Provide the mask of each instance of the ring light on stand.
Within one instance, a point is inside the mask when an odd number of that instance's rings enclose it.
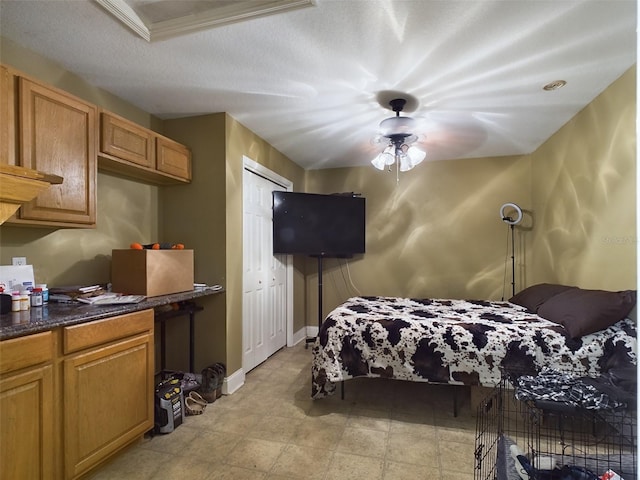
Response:
[[[515,296],[516,291],[515,282],[515,248],[514,227],[522,221],[523,215],[521,208],[516,203],[506,203],[501,206],[499,213],[501,220],[509,225],[511,229],[511,244],[512,276],[512,296]],[[515,218],[505,215],[508,209],[515,210],[516,216]]]
[[[500,218],[506,223],[511,225],[515,225],[519,224],[522,220],[523,216],[522,211],[520,207],[514,203],[505,203],[500,209]],[[518,216],[514,219],[505,215],[505,211],[509,208],[511,208],[515,210]]]

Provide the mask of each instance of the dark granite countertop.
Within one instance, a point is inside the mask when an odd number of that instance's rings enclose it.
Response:
[[[202,287],[190,291],[173,294],[148,298],[138,303],[101,306],[90,305],[77,302],[71,303],[60,303],[50,302],[42,307],[32,307],[29,311],[12,312],[0,315],[0,340],[13,338],[50,330],[59,327],[73,325],[156,307],[221,293],[226,290],[212,287]]]

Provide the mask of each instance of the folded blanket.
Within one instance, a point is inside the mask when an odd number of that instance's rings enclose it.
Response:
[[[586,381],[580,378],[545,367],[535,376],[526,375],[519,377],[516,381],[516,388],[515,395],[518,400],[544,402],[545,407],[550,408],[552,402],[571,405],[577,407],[594,410],[613,410],[626,407],[626,403],[615,398],[597,388],[598,382],[594,382],[593,379]],[[614,390],[609,388],[610,392]]]

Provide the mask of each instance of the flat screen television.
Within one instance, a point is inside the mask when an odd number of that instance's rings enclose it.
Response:
[[[345,257],[365,252],[365,199],[359,196],[340,194],[331,195],[273,191],[273,254],[302,254],[314,256]]]

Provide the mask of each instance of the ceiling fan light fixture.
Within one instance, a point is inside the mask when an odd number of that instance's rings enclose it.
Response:
[[[407,154],[411,161],[413,167],[417,165],[423,161],[426,157],[426,152],[414,146],[408,148]]]
[[[372,160],[374,167],[380,170],[384,170],[388,166],[392,165],[395,161],[394,151],[394,147],[392,145],[388,145],[383,151]]]
[[[400,114],[407,100],[400,98],[390,100],[389,104],[394,112],[396,112],[396,116],[387,118],[380,122],[378,135],[374,138],[373,143],[380,143],[385,142],[384,150],[371,161],[374,167],[384,171],[385,166],[390,166],[397,163],[397,170],[402,172],[410,170],[423,161],[426,156],[426,152],[414,146],[409,146],[418,140],[418,136],[412,132],[416,127],[416,121],[410,117],[401,117]]]
[[[400,171],[403,172],[408,171],[412,169],[417,165],[423,161],[426,156],[426,152],[421,150],[416,147],[410,147],[405,144],[400,147],[397,157],[400,163]]]
[[[399,159],[400,165],[399,170],[402,172],[408,171],[412,169],[413,167],[411,164],[410,158],[405,154],[403,154],[398,157]]]
[[[381,171],[385,169],[386,164],[384,158],[383,153],[381,153],[375,157],[371,162],[375,168],[379,169]]]
[[[405,134],[410,135],[414,127],[415,129],[416,121],[410,117],[404,117],[396,116],[394,117],[390,117],[380,122],[379,127],[380,134],[384,136],[400,135]]]

